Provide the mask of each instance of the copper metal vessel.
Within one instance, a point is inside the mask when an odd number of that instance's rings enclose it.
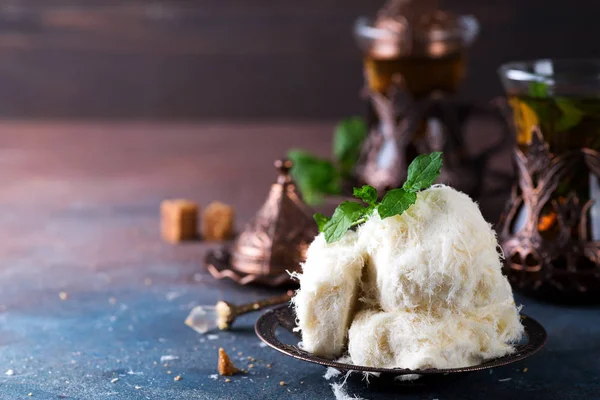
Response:
[[[318,233],[317,227],[312,218],[312,211],[303,201],[289,173],[292,166],[291,160],[278,160],[274,163],[279,173],[276,183],[273,184],[265,202],[235,241],[230,249],[226,248],[208,253],[206,259],[208,270],[216,279],[229,278],[241,284],[258,283],[273,286],[288,285],[292,283],[288,272],[299,271],[300,263],[305,260],[307,248]]]

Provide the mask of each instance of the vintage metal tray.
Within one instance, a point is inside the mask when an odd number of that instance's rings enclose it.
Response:
[[[478,365],[460,368],[442,369],[425,369],[421,370],[378,368],[342,363],[318,357],[298,348],[297,343],[291,344],[282,343],[276,335],[276,328],[281,327],[290,332],[299,338],[298,332],[292,332],[295,325],[295,314],[292,308],[286,304],[270,310],[260,316],[255,325],[255,330],[259,338],[271,347],[293,358],[337,369],[343,371],[351,371],[370,372],[395,376],[415,374],[420,375],[438,375],[459,374],[467,372],[478,371],[506,365],[520,361],[529,357],[536,353],[545,345],[547,338],[546,332],[540,323],[529,317],[522,315],[522,322],[525,328],[526,338],[517,347],[516,351],[512,354],[486,361]]]

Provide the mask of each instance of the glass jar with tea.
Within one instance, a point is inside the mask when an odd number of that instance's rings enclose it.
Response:
[[[357,170],[360,179],[382,190],[392,187],[402,181],[406,165],[418,154],[434,151],[443,151],[452,158],[462,151],[453,131],[448,120],[433,114],[440,109],[439,99],[456,92],[465,75],[466,49],[478,33],[478,23],[473,16],[459,16],[439,9],[435,0],[391,0],[384,5],[375,18],[359,18],[355,25],[355,37],[363,54],[365,85],[369,100],[368,120],[371,132]],[[452,166],[454,160],[445,160],[445,165]]]
[[[532,293],[553,296],[555,300],[568,299],[600,298],[600,118],[600,61],[586,60],[537,60],[528,62],[514,62],[503,65],[499,71],[514,117],[517,147],[515,152],[519,180],[504,217],[501,238],[507,260],[507,272],[515,284]]]

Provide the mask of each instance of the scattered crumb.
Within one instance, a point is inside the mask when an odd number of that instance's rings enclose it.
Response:
[[[251,369],[255,366],[253,364],[249,364],[248,367],[248,369]]]
[[[243,352],[238,352],[238,354],[237,352],[238,356],[242,356],[243,354]],[[235,350],[234,348],[233,350]]]
[[[152,279],[150,278],[146,278],[144,279],[144,283],[147,287],[148,286],[152,285]]]
[[[34,395],[30,392],[31,393],[28,393],[29,398],[30,397]]]
[[[267,345],[265,342],[260,342],[259,345],[259,347],[263,348],[268,346]]]
[[[231,382],[231,379],[227,378],[225,380],[226,384],[227,383]]]
[[[63,301],[67,300],[69,296],[67,292],[63,291],[62,290],[59,294],[60,301],[61,300]]]
[[[168,374],[172,374],[172,372],[173,371],[169,370],[165,372]]]
[[[141,388],[142,387],[137,385],[133,387],[137,390],[140,390]]]
[[[287,384],[283,381],[280,381],[279,385],[280,383],[280,386],[284,386]]]
[[[119,378],[117,377],[112,379],[111,380],[110,382],[112,383],[115,383],[119,381]]]
[[[178,356],[170,355],[164,355],[160,357],[160,362],[163,363],[167,361],[170,361],[179,359],[179,357]]]
[[[214,334],[209,334],[208,336],[207,334],[207,339],[210,340],[215,340],[219,338],[219,336]]]
[[[8,369],[5,373],[5,375],[10,376],[16,375],[15,374],[14,370],[10,369]]]
[[[328,367],[323,377],[326,380],[328,380],[341,374],[341,371],[331,367]]]
[[[155,361],[154,360],[153,365],[157,365],[158,363],[159,362]]]
[[[170,365],[168,363],[164,363],[163,365],[164,367],[168,367]]]
[[[232,351],[236,351],[236,347],[234,347],[233,346]]]
[[[523,373],[525,373],[529,370],[528,369],[526,366],[523,370]]]
[[[228,376],[233,375],[239,371],[234,365],[231,361],[229,357],[223,348],[219,348],[218,355],[218,371],[220,375]]]
[[[114,297],[110,297],[108,300],[109,303],[113,305],[117,303],[117,299]]]
[[[126,373],[129,375],[142,375],[145,373],[141,372],[135,372],[130,368]]]
[[[256,359],[250,356],[247,356],[247,359],[252,362],[255,362],[256,360]]]
[[[300,384],[303,384],[304,382],[305,381],[300,381]]]
[[[348,394],[344,388],[344,383],[332,383],[331,386],[336,400],[366,400],[357,396],[352,396],[352,397]]]
[[[500,379],[497,381],[501,382],[504,382],[512,380],[512,378],[505,378],[504,379]]]
[[[266,364],[267,369],[268,368],[271,368],[271,364]]]
[[[218,374],[213,374],[208,377],[213,380],[217,380],[218,378]]]
[[[177,382],[181,380],[183,378],[179,375],[178,375],[174,377],[174,381]]]
[[[178,292],[172,291],[174,292],[169,292],[165,295],[165,299],[168,301],[172,301],[184,295],[184,293]]]

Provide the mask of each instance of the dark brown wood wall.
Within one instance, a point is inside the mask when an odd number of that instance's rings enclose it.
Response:
[[[0,3],[0,116],[20,118],[131,118],[276,119],[291,118],[306,119],[335,118],[363,111],[357,94],[362,81],[360,57],[351,34],[353,22],[358,15],[373,13],[382,2],[371,0],[164,0],[160,1],[140,0],[8,0]],[[600,57],[600,2],[593,0],[575,0],[568,2],[533,0],[448,0],[443,3],[448,9],[475,14],[482,22],[482,33],[471,54],[469,75],[461,93],[461,97],[483,101],[502,92],[495,71],[504,60],[547,56],[560,57]]]

